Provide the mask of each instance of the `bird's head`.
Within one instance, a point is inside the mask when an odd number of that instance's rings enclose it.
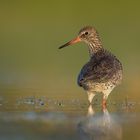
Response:
[[[90,26],[87,26],[83,28],[79,31],[78,36],[65,44],[59,47],[59,49],[63,48],[70,45],[77,43],[82,41],[89,44],[93,39],[94,41],[94,37],[96,39],[97,34],[98,35],[96,30],[94,30],[96,29]]]

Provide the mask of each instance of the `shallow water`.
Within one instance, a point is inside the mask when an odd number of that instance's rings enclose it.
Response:
[[[53,1],[0,1],[0,15],[1,19],[0,26],[0,109],[0,140],[73,140],[104,139],[140,140],[139,132],[140,130],[140,90],[139,86],[140,80],[139,76],[140,74],[140,41],[139,37],[140,31],[140,1],[99,1],[86,1],[76,0],[66,1],[62,0],[61,2]],[[124,71],[123,81],[122,85],[114,90],[109,97],[107,107],[108,110],[101,110],[101,98],[96,98],[93,103],[93,108],[89,106],[86,95],[83,90],[77,87],[76,82],[76,78],[81,68],[89,59],[86,45],[82,43],[77,44],[61,51],[58,50],[58,47],[76,36],[79,30],[86,25],[94,26],[98,31],[102,41],[103,47],[113,53],[122,62]]]
[[[140,119],[140,115],[139,110],[140,106],[140,102],[131,101],[126,99],[122,102],[109,102],[107,109],[102,110],[100,102],[95,101],[91,107],[86,100],[81,100],[73,98],[74,99],[70,99],[58,98],[60,99],[53,98],[49,98],[46,96],[29,96],[31,95],[25,96],[13,96],[13,94],[11,98],[5,96],[0,96],[0,140],[32,140],[30,139],[37,140],[78,140],[76,139],[83,140],[126,140],[135,139],[135,140],[139,139]]]

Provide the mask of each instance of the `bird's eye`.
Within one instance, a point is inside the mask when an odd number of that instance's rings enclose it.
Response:
[[[88,35],[88,32],[85,32],[85,35]]]

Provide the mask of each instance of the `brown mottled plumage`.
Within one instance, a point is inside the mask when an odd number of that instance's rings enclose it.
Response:
[[[97,32],[96,29],[90,26],[88,26],[81,29],[77,37],[69,42],[60,47],[59,48],[59,49],[67,46],[81,41],[82,41],[89,45],[88,46],[90,56],[90,60],[84,65],[78,77],[78,85],[82,87],[87,91],[88,95],[88,99],[91,104],[93,98],[97,92],[102,92],[104,96],[103,97],[103,105],[107,104],[106,103],[106,100],[108,96],[113,89],[115,87],[121,83],[122,77],[122,65],[120,61],[112,54],[108,51],[103,48],[101,41]]]

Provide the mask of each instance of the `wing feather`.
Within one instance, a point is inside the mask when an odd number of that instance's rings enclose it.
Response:
[[[114,74],[115,73],[120,69],[121,64],[117,58],[109,53],[105,54],[107,55],[97,54],[99,55],[94,55],[88,63],[84,65],[78,77],[78,85],[81,86],[86,82],[89,81],[95,82],[96,84],[96,82],[100,83],[101,82],[105,82],[109,80]]]

